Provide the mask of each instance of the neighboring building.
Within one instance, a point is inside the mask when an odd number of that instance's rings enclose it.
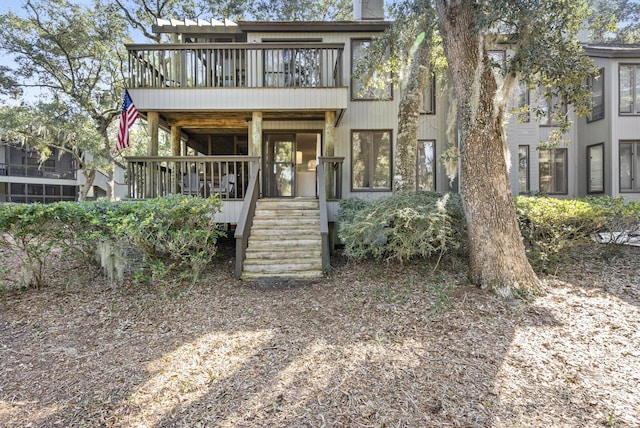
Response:
[[[599,69],[600,79],[591,78],[589,83],[593,91],[593,111],[591,117],[577,119],[577,133],[578,195],[596,195],[600,194],[626,197],[635,200],[640,200],[640,44],[636,45],[586,45],[585,50]]]
[[[540,149],[540,141],[545,141],[553,127],[546,120],[536,120],[533,115],[523,121],[512,117],[507,127],[508,142],[512,157],[511,183],[514,194],[536,192],[561,197],[578,197],[592,195],[622,196],[631,200],[640,200],[640,45],[594,45],[584,44],[584,49],[599,70],[598,76],[591,76],[586,83],[592,90],[593,111],[589,118],[579,118],[569,112],[574,125],[566,137],[569,143],[553,149]],[[514,104],[528,100],[530,94],[522,92],[514,96]]]
[[[85,183],[84,176],[78,168],[71,154],[52,148],[52,153],[48,159],[43,162],[40,161],[40,152],[28,149],[20,144],[3,141],[0,144],[0,202],[27,203],[37,202],[44,203],[63,201],[76,201],[79,193],[79,186]],[[107,183],[106,177],[102,172],[98,172],[88,196],[90,200],[105,196]],[[118,199],[126,196],[127,189],[124,178],[124,171],[123,167],[117,167],[115,174],[115,194]]]
[[[0,202],[10,202],[23,203],[37,202],[46,203],[60,201],[75,201],[77,197],[77,173],[75,163],[71,155],[67,153],[59,153],[57,149],[53,149],[52,154],[46,161],[40,163],[40,156],[38,152],[28,150],[20,145],[3,142],[0,146]]]
[[[382,16],[382,0],[354,1],[354,22],[239,22],[159,20],[153,31],[170,37],[173,42],[153,45],[128,45],[130,74],[129,92],[139,112],[148,122],[150,138],[149,153],[157,153],[159,128],[171,133],[173,157],[128,158],[129,197],[144,198],[179,192],[206,195],[216,191],[224,197],[223,209],[216,220],[243,226],[236,236],[245,240],[254,222],[255,199],[278,200],[291,207],[298,198],[320,199],[320,212],[329,224],[335,222],[339,199],[352,197],[373,198],[391,194],[400,94],[391,86],[366,90],[363,78],[356,78],[353,72],[372,40],[390,26]],[[555,125],[530,114],[518,120],[515,114],[508,119],[507,134],[512,158],[511,179],[514,194],[541,192],[564,197],[603,194],[640,199],[640,93],[640,48],[634,47],[620,50],[587,46],[586,50],[604,70],[600,78],[591,82],[594,92],[594,112],[591,120],[577,119],[567,138],[572,144],[548,150],[539,149]],[[425,95],[416,150],[418,161],[416,172],[418,190],[456,191],[457,180],[451,183],[438,159],[447,146],[446,132],[448,104],[445,91],[433,81]],[[514,95],[513,106],[532,103],[528,90]],[[505,60],[506,51],[492,51],[495,61]],[[229,190],[229,176],[234,182]]]

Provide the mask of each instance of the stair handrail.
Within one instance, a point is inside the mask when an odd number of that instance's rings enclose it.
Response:
[[[248,242],[258,199],[259,193],[258,186],[259,168],[257,162],[253,162],[253,167],[251,171],[246,194],[242,206],[234,237],[236,240],[236,256],[235,279],[240,279],[242,274],[243,264],[246,257],[246,250],[248,246]]]
[[[323,162],[319,162],[316,168],[317,175],[320,218],[321,252],[322,266],[323,272],[328,273],[330,270],[330,250],[329,235],[328,212],[325,177],[325,166]]]

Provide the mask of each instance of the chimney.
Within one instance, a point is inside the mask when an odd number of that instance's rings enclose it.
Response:
[[[354,20],[358,21],[371,20],[384,20],[383,0],[353,0],[353,12]]]

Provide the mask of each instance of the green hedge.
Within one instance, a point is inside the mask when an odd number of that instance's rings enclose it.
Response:
[[[639,231],[640,223],[640,203],[627,201],[623,198],[602,197],[598,198],[562,199],[550,197],[540,197],[518,196],[515,201],[521,232],[527,246],[529,257],[536,267],[544,269],[562,260],[563,256],[587,240],[604,242],[607,246],[603,247],[606,251],[614,250],[618,244],[623,244],[632,235]]]
[[[121,264],[139,267],[138,275],[151,277],[176,272],[195,280],[206,266],[216,255],[216,242],[223,234],[214,220],[215,213],[220,212],[221,202],[218,197],[202,198],[186,197],[181,195],[144,201],[126,202],[62,202],[45,205],[39,204],[0,205],[0,245],[22,260],[23,270],[22,285],[37,287],[44,285],[48,258],[54,249],[87,264],[98,257],[111,277],[116,269],[120,278],[126,267]]]
[[[338,239],[345,245],[344,254],[355,259],[362,259],[372,257],[378,260],[397,260],[402,262],[417,257],[429,257],[463,249],[466,242],[466,228],[459,194],[443,194],[431,192],[418,192],[390,196],[368,201],[349,199],[341,201],[338,216]]]
[[[374,200],[349,199],[341,201],[338,217],[339,226],[338,237],[345,247],[344,254],[355,259],[373,258],[379,260],[395,260],[404,261],[416,257],[424,257],[456,251],[464,254],[467,246],[466,225],[459,195],[427,192],[421,192],[389,196]],[[516,211],[529,258],[535,268],[544,270],[554,265],[573,249],[588,240],[598,240],[605,244],[604,251],[611,251],[634,235],[640,233],[640,203],[627,201],[623,198],[601,197],[597,198],[565,199],[542,197],[518,196],[515,200]]]

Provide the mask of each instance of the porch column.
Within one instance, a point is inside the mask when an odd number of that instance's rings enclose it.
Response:
[[[171,156],[181,156],[181,127],[177,125],[171,125]],[[176,193],[178,191],[177,187],[182,185],[183,170],[182,172],[180,162],[174,162],[172,170],[173,170],[172,179],[172,192]]]
[[[159,119],[159,112],[150,111],[147,113],[148,131],[150,136],[150,140],[148,148],[148,156],[158,156],[158,141]]]
[[[148,148],[148,156],[158,156],[158,140],[159,118],[159,113],[154,111],[148,111],[147,116],[148,130],[150,137]],[[150,164],[147,168],[145,192],[145,196],[153,198],[157,196],[156,187],[156,177]]]
[[[171,128],[171,144],[172,156],[180,156],[181,152],[181,141],[180,134],[181,130],[180,126],[172,125]]]
[[[250,156],[256,156],[261,157],[262,147],[262,119],[263,117],[262,112],[253,112],[252,117],[252,121],[250,131],[250,144],[248,150]]]
[[[334,156],[335,150],[335,111],[325,111],[325,121],[323,138],[324,140],[324,155],[330,157]]]

